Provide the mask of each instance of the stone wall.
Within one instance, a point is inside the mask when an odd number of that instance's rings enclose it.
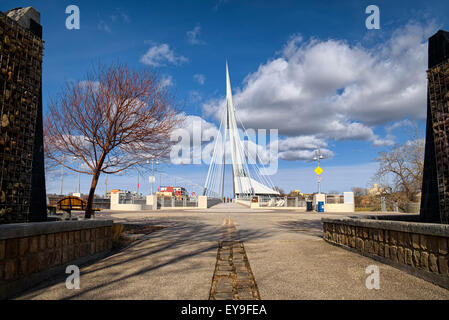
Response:
[[[325,241],[354,250],[363,254],[404,269],[408,271],[445,287],[449,287],[448,258],[449,234],[449,225],[431,224],[400,221],[392,221],[350,218],[322,218],[324,236]]]
[[[66,221],[0,225],[0,299],[11,296],[55,274],[64,274],[66,265],[83,263],[102,254],[109,252],[112,247],[112,221],[86,220],[84,221]]]

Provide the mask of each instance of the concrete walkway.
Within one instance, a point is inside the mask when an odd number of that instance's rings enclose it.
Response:
[[[81,290],[68,290],[65,286],[65,274],[22,295],[18,299],[208,299],[217,256],[217,249],[223,223],[227,219],[232,219],[236,227],[239,239],[244,243],[251,268],[262,299],[449,299],[449,291],[422,280],[392,267],[326,243],[321,238],[321,218],[326,215],[311,214],[292,211],[258,210],[258,212],[236,205],[220,205],[207,210],[195,210],[121,213],[115,212],[106,213],[104,217],[125,222],[149,222],[167,227],[149,235],[121,252],[81,269]],[[368,290],[365,286],[365,268],[374,264],[380,267],[380,290]]]

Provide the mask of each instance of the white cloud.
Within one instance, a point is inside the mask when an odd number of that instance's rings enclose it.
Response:
[[[188,42],[193,45],[202,45],[206,43],[202,40],[201,40],[198,38],[201,32],[201,28],[200,24],[197,24],[194,28],[186,33],[187,35]]]
[[[206,79],[204,75],[202,74],[194,74],[193,77],[194,80],[201,85],[203,85],[204,84]]]
[[[104,20],[100,20],[98,24],[97,23],[97,28],[102,31],[109,33],[113,32],[112,31],[111,28]]]
[[[173,85],[173,80],[172,76],[168,75],[166,75],[161,78],[160,83],[162,87],[168,87]]]
[[[201,101],[202,99],[202,95],[197,91],[190,91],[189,94],[189,101],[192,103],[197,103]]]
[[[280,134],[289,137],[308,136],[323,140],[352,140],[371,141],[375,147],[394,144],[394,137],[388,134],[384,139],[373,132],[376,127],[399,121],[405,118],[414,119],[424,119],[426,115],[426,86],[427,38],[434,30],[433,26],[426,27],[422,25],[411,23],[395,31],[387,41],[373,48],[366,48],[359,44],[352,45],[345,41],[332,39],[326,40],[312,39],[305,41],[300,35],[294,35],[274,58],[259,66],[258,70],[248,75],[239,89],[235,84],[234,102],[240,117],[246,128],[279,128]],[[216,116],[225,104],[224,97],[204,102],[203,109],[205,116]],[[305,158],[307,149],[297,150],[291,149],[284,154],[285,158]],[[232,60],[230,69],[232,81]]]
[[[188,61],[188,59],[182,55],[178,55],[172,50],[168,44],[164,43],[159,45],[155,45],[148,49],[148,51],[141,57],[140,61],[144,64],[156,67],[163,66],[167,63],[170,63],[176,65],[183,63]]]

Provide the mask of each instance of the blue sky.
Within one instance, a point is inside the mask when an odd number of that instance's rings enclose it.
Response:
[[[54,97],[65,81],[82,81],[86,72],[98,62],[109,63],[118,60],[136,68],[154,68],[159,72],[184,108],[186,116],[199,116],[212,126],[217,126],[217,111],[222,105],[225,94],[225,60],[228,59],[237,110],[247,128],[278,128],[280,135],[280,159],[278,173],[272,177],[274,183],[287,191],[297,189],[307,193],[316,191],[315,163],[309,161],[312,149],[320,147],[327,156],[320,166],[324,169],[322,191],[346,191],[355,186],[366,187],[376,168],[374,160],[378,152],[386,149],[394,143],[403,143],[408,139],[404,132],[409,126],[408,120],[416,120],[423,130],[425,117],[425,75],[427,55],[426,39],[439,29],[449,29],[446,14],[449,10],[447,1],[388,1],[239,1],[235,0],[207,1],[16,1],[3,0],[0,4],[1,11],[20,6],[33,6],[40,11],[45,43],[43,89],[45,106],[50,97]],[[162,185],[189,181],[189,190],[204,183],[208,166],[161,164]],[[127,175],[109,177],[108,187],[135,190],[137,183],[135,172],[131,171]],[[67,30],[65,8],[71,4],[78,5],[81,13],[81,30]],[[367,30],[365,9],[370,3],[380,7],[381,30]],[[65,177],[64,192],[75,191],[78,176],[72,174]],[[47,180],[47,192],[57,192],[60,187],[58,173]],[[81,191],[87,192],[91,177],[81,176]],[[141,177],[141,190],[148,190],[147,177]],[[97,194],[104,192],[104,184],[100,183]]]

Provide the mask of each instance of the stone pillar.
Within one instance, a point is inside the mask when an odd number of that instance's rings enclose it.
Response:
[[[157,196],[155,195],[149,195],[147,196],[146,197],[146,205],[148,209],[148,206],[150,210],[157,210]]]
[[[198,208],[207,209],[208,205],[207,207],[207,196],[199,196],[198,199]]]
[[[420,215],[421,221],[425,222],[440,223],[449,223],[449,197],[443,192],[449,188],[447,167],[449,163],[449,156],[441,147],[449,142],[449,131],[440,127],[439,122],[444,121],[449,115],[441,107],[447,103],[448,87],[446,81],[449,81],[448,67],[449,57],[449,33],[445,31],[440,30],[429,39],[428,54],[428,87],[427,108],[426,141],[421,206]],[[446,62],[445,66],[436,67]],[[443,191],[439,194],[439,188]]]
[[[14,223],[32,221],[45,221],[47,217],[43,147],[42,106],[42,60],[43,52],[42,29],[40,22],[40,13],[31,7],[10,10],[5,14],[0,12],[0,34],[2,62],[0,68],[0,86],[4,88],[5,100],[0,112],[1,125],[0,134],[0,223]],[[18,173],[13,176],[11,172]]]

